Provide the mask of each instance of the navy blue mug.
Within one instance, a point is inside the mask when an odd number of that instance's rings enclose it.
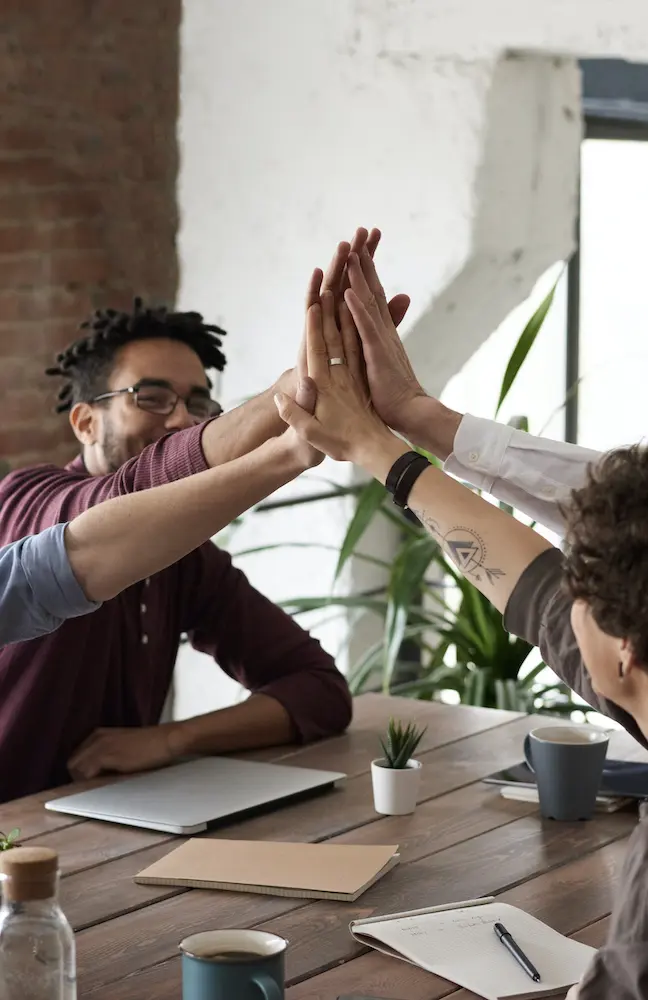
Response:
[[[542,817],[565,821],[588,820],[594,812],[609,741],[608,731],[589,725],[558,726],[554,725],[535,729],[524,740],[524,753],[528,765],[535,774],[538,791],[540,810]]]
[[[266,932],[242,929],[209,931],[192,935],[181,941],[182,963],[182,1000],[281,1000],[285,999],[285,953],[287,942],[282,938]]]

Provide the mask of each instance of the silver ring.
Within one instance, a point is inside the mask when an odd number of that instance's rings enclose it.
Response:
[[[345,358],[337,357],[329,358],[328,362],[329,366],[342,365],[346,364]]]

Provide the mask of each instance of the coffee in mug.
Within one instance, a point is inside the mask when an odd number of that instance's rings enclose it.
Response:
[[[287,942],[274,934],[253,930],[219,930],[198,933],[185,938],[180,945],[182,956],[182,996],[183,1000],[253,1000],[284,1000],[284,986],[285,980],[284,961]]]

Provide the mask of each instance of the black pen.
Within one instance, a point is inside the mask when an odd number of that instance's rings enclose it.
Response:
[[[507,949],[534,982],[540,982],[541,978],[539,973],[515,941],[512,936],[506,929],[502,923],[496,922],[494,925],[494,930],[498,939]]]

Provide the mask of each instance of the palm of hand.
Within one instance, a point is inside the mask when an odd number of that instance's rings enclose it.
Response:
[[[426,394],[415,375],[396,329],[392,324],[390,329],[385,328],[383,336],[373,350],[365,351],[365,359],[367,379],[372,402],[379,417],[391,427],[398,427],[402,420],[406,410],[413,400]]]

